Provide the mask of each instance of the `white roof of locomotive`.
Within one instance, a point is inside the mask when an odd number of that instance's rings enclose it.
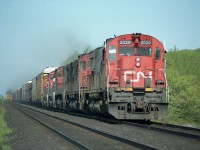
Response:
[[[44,69],[44,73],[49,73],[53,71],[59,67],[46,67],[48,68]]]

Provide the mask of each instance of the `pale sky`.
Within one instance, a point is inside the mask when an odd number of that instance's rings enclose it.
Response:
[[[92,0],[48,0],[0,0],[0,54],[1,58],[0,65],[1,72],[0,77],[0,94],[4,94],[9,89],[15,90],[34,77],[41,72],[41,70],[48,66],[60,66],[67,56],[75,50],[81,51],[87,45],[94,47],[102,45],[105,39],[118,35],[133,33],[142,33],[152,35],[164,43],[165,40],[166,50],[174,47],[175,44],[178,49],[195,49],[200,47],[200,0],[152,0]]]

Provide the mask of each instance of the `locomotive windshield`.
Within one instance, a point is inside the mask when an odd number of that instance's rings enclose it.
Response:
[[[119,55],[124,56],[133,56],[134,54],[134,48],[130,47],[119,47]]]
[[[144,47],[141,47],[137,48],[136,56],[151,56],[151,48]]]
[[[133,55],[140,56],[151,56],[151,48],[144,47],[140,47],[135,49],[132,47],[119,47],[119,55],[122,56],[135,56]]]

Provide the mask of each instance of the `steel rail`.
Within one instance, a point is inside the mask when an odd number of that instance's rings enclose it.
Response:
[[[197,128],[184,126],[172,124],[164,123],[151,121],[152,124],[160,125],[161,126],[174,128],[178,128],[186,130],[195,131],[200,132],[200,128]]]
[[[185,137],[191,138],[194,139],[200,139],[200,134],[195,134],[187,132],[180,131],[164,128],[166,127],[159,127],[150,125],[135,123],[124,121],[122,121],[122,124],[133,126],[139,127],[141,128],[145,128],[151,130],[157,131],[165,133],[167,133],[180,136]]]
[[[65,134],[64,134],[53,127],[49,125],[37,118],[29,114],[23,110],[15,106],[14,107],[31,118],[35,120],[41,124],[55,133],[61,137],[65,140],[72,144],[76,147],[81,150],[92,150],[91,148],[86,145],[81,143],[76,140]]]

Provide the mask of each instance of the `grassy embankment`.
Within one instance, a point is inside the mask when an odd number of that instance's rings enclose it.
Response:
[[[173,50],[169,51],[165,56],[165,57],[167,61],[167,75],[168,83],[170,87],[170,99],[169,112],[165,118],[165,121],[170,123],[183,124],[187,125],[188,124],[193,126],[200,127],[200,47],[199,49],[193,50],[179,50],[181,51]]]
[[[7,146],[3,145],[3,136],[7,134],[11,133],[11,129],[8,128],[6,122],[4,120],[4,116],[5,110],[3,102],[3,101],[0,97],[0,150],[5,149],[11,149]]]

